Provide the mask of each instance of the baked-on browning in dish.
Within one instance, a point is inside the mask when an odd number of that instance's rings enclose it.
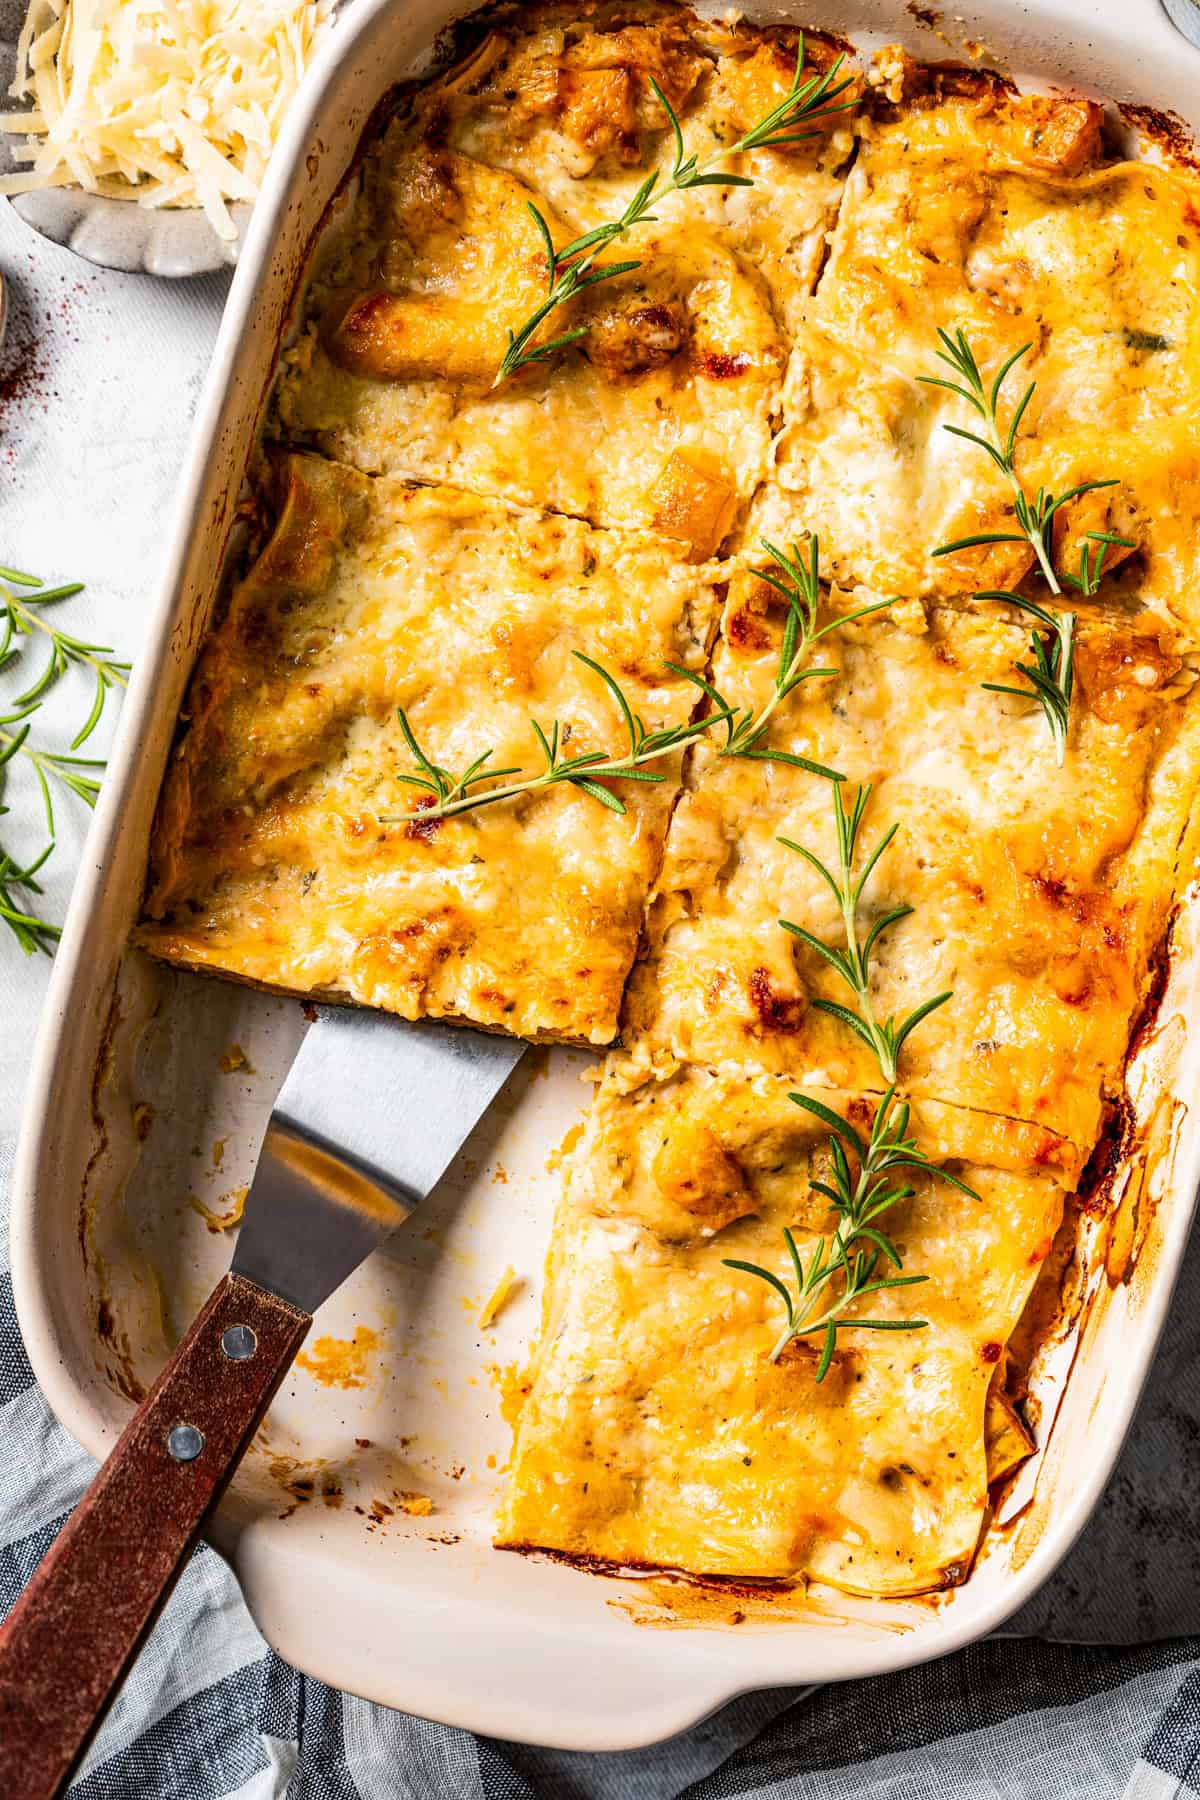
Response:
[[[1033,1448],[1007,1349],[1073,1189],[1122,1089],[1128,1047],[1195,853],[1198,456],[1189,438],[1200,395],[1200,182],[1117,154],[1094,100],[1020,96],[998,75],[922,68],[892,49],[865,65],[833,37],[701,21],[677,5],[586,3],[492,10],[455,65],[405,96],[364,157],[318,249],[271,405],[255,505],[270,531],[202,653],[160,811],[142,942],[163,957],[278,987],[549,1039],[619,1044],[569,1161],[499,1540],[503,1546],[708,1575],[817,1578],[863,1594],[916,1594],[966,1578],[987,1516],[988,1490]],[[537,761],[693,726],[650,770],[532,785]]]

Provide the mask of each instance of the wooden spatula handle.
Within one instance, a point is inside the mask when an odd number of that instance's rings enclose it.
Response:
[[[220,1497],[311,1324],[310,1316],[232,1272],[217,1286],[0,1630],[0,1794],[7,1800],[49,1800],[61,1791],[168,1595],[208,1515]]]

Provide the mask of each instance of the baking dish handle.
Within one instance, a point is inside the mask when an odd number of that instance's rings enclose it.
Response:
[[[252,1438],[311,1323],[311,1316],[232,1271],[220,1282],[121,1437],[0,1631],[0,1792],[6,1800],[48,1800],[63,1790],[179,1575],[189,1552]]]

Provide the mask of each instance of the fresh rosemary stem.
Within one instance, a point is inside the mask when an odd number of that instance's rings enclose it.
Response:
[[[873,1051],[885,1082],[893,1086],[898,1078],[898,1059],[903,1045],[917,1025],[952,996],[947,991],[921,1004],[902,1021],[878,1019],[871,996],[871,957],[884,931],[912,913],[911,906],[901,905],[879,914],[862,940],[859,936],[858,915],[865,886],[899,828],[894,823],[871,851],[856,876],[855,867],[859,834],[872,789],[868,783],[858,786],[849,804],[844,800],[842,783],[833,785],[833,804],[838,857],[837,872],[831,871],[813,851],[782,836],[779,841],[807,861],[832,892],[839,909],[845,941],[844,947],[830,946],[806,928],[784,918],[779,921],[783,929],[806,945],[839,975],[854,994],[858,1012],[838,1002],[815,996],[810,1004],[846,1024]]]
[[[816,997],[810,1004],[841,1020],[873,1051],[887,1085],[866,1144],[844,1118],[812,1097],[792,1092],[790,1099],[830,1128],[831,1181],[810,1178],[810,1188],[829,1202],[838,1218],[833,1233],[817,1238],[806,1266],[790,1227],[783,1232],[795,1282],[794,1292],[773,1270],[740,1259],[724,1258],[726,1265],[767,1283],[783,1301],[786,1320],[769,1354],[777,1362],[792,1339],[824,1333],[815,1379],[824,1380],[834,1355],[840,1329],[898,1331],[924,1328],[926,1319],[865,1319],[849,1309],[873,1293],[921,1283],[927,1277],[903,1275],[901,1253],[879,1225],[883,1214],[916,1192],[910,1183],[891,1179],[898,1169],[916,1169],[978,1198],[959,1178],[931,1162],[909,1134],[909,1106],[895,1100],[900,1049],[918,1024],[952,997],[947,991],[921,1004],[900,1023],[878,1020],[870,994],[870,956],[884,930],[913,912],[904,904],[878,915],[864,939],[859,939],[858,912],[865,884],[897,832],[892,824],[855,874],[857,840],[872,789],[862,783],[847,805],[843,784],[834,783],[833,798],[838,867],[832,871],[811,851],[782,837],[779,841],[806,859],[834,894],[842,922],[845,946],[829,946],[805,928],[783,919],[779,923],[834,969],[853,991],[859,1011]]]
[[[794,543],[790,556],[770,541],[762,539],[762,547],[781,573],[762,568],[757,572],[784,598],[788,606],[773,694],[756,715],[748,714],[735,728],[720,754],[735,756],[751,755],[762,740],[779,705],[805,680],[836,676],[837,670],[831,667],[807,668],[803,666],[815,645],[842,627],[893,605],[893,598],[874,602],[820,624],[819,539],[815,533],[808,538],[807,555]]]
[[[883,1215],[916,1193],[910,1181],[895,1178],[899,1171],[919,1171],[979,1198],[960,1178],[931,1162],[909,1134],[909,1105],[896,1102],[894,1086],[889,1086],[877,1109],[867,1142],[837,1112],[805,1094],[791,1093],[790,1100],[826,1125],[830,1132],[831,1180],[810,1179],[810,1187],[830,1203],[838,1219],[832,1234],[816,1239],[806,1265],[790,1227],[783,1232],[795,1283],[795,1292],[773,1271],[742,1259],[724,1258],[725,1265],[767,1283],[784,1302],[785,1322],[768,1355],[776,1363],[791,1340],[821,1333],[824,1339],[816,1373],[818,1383],[827,1375],[841,1329],[903,1331],[925,1328],[925,1319],[880,1319],[849,1315],[849,1308],[875,1293],[924,1283],[926,1275],[903,1275],[901,1254],[882,1226]],[[830,1285],[840,1276],[842,1286],[835,1292]]]
[[[0,723],[0,770],[19,754],[26,758],[32,767],[40,789],[49,832],[53,843],[55,827],[50,782],[56,780],[92,808],[100,791],[100,780],[82,771],[104,769],[103,759],[88,758],[40,749],[28,742],[30,727],[28,721],[35,708],[27,707],[20,711],[4,716]],[[5,727],[18,723],[18,731],[10,731]]]
[[[50,656],[41,674],[15,701],[17,708],[34,706],[72,664],[90,668],[95,678],[92,707],[70,747],[75,750],[88,738],[101,716],[108,693],[115,687],[127,688],[130,664],[116,659],[110,647],[76,637],[51,625],[37,610],[69,598],[82,591],[83,583],[69,583],[47,590],[33,577],[0,565],[0,671],[11,664],[19,653],[16,639],[39,631],[50,640]],[[39,591],[20,595],[13,590],[18,586]]]
[[[1044,632],[1032,631],[1030,639],[1031,663],[1017,662],[1014,667],[1031,685],[1026,689],[1008,684],[987,682],[981,684],[985,690],[1040,704],[1052,737],[1058,767],[1064,766],[1069,734],[1071,701],[1073,693],[1076,615],[1072,611],[1054,612],[1007,590],[987,590],[975,596],[979,599],[993,599],[1006,602],[1028,613],[1046,628]]]
[[[421,747],[404,710],[397,708],[401,730],[420,774],[398,774],[395,779],[428,795],[411,813],[382,816],[382,823],[432,822],[566,782],[620,815],[627,811],[624,801],[603,783],[630,780],[657,784],[666,778],[644,766],[672,754],[712,727],[728,720],[731,709],[721,704],[714,713],[678,726],[649,730],[614,677],[597,662],[578,650],[573,655],[603,681],[619,710],[627,735],[627,748],[619,756],[597,749],[568,756],[562,752],[568,733],[557,719],[547,728],[531,718],[530,724],[545,765],[539,773],[527,776],[520,767],[492,767],[492,749],[482,752],[458,776],[434,762]],[[704,683],[689,672],[668,663],[670,670],[703,687]],[[497,786],[480,786],[489,780]]]
[[[705,186],[752,186],[751,177],[715,172],[716,163],[756,148],[790,144],[818,134],[791,129],[802,122],[822,120],[854,103],[833,104],[854,83],[851,76],[836,80],[846,59],[840,54],[824,75],[804,77],[805,41],[800,33],[796,69],[789,94],[731,146],[724,146],[703,161],[686,154],[680,122],[654,77],[649,82],[674,134],[675,152],[672,173],[661,181],[657,169],[646,177],[618,218],[598,226],[557,251],[546,218],[531,201],[527,206],[545,247],[548,270],[546,299],[516,331],[508,329],[508,344],[492,386],[496,386],[528,364],[547,360],[587,336],[587,326],[579,325],[534,348],[530,344],[545,320],[587,288],[630,272],[641,265],[635,260],[596,266],[600,253],[641,224],[657,221],[650,208],[671,194]]]
[[[25,955],[39,952],[50,954],[60,934],[60,928],[31,910],[17,898],[17,890],[22,889],[35,896],[42,892],[35,876],[54,850],[51,841],[33,862],[22,868],[8,852],[0,848],[0,921],[10,929]],[[0,815],[8,812],[7,808],[0,806]]]
[[[725,736],[717,751],[719,756],[773,762],[803,769],[836,783],[845,779],[837,771],[794,752],[770,748],[764,743],[771,721],[782,702],[805,681],[836,676],[834,667],[807,668],[803,665],[815,645],[844,626],[895,604],[894,598],[873,602],[819,624],[819,539],[814,535],[808,539],[807,554],[794,544],[790,556],[764,538],[761,546],[781,571],[761,569],[756,572],[781,594],[789,604],[771,696],[759,710],[733,707],[713,684],[685,669],[674,670],[706,694],[716,709],[706,723],[724,725]]]
[[[18,666],[24,643],[38,633],[49,639],[50,654],[40,673],[0,718],[0,787],[20,758],[30,768],[39,789],[49,840],[34,860],[24,863],[0,847],[0,922],[9,928],[23,953],[51,952],[60,930],[24,899],[42,893],[36,877],[56,847],[53,787],[60,784],[91,808],[99,792],[103,760],[74,754],[98,725],[110,692],[126,686],[129,665],[116,659],[109,649],[52,626],[38,609],[66,600],[81,591],[82,584],[70,583],[48,589],[34,576],[0,564],[0,672]],[[95,681],[90,709],[66,752],[44,749],[29,740],[33,720],[49,690],[72,665],[89,669]],[[0,816],[11,810],[0,803]]]
[[[939,546],[933,553],[936,558],[978,545],[1028,540],[1051,592],[1057,597],[1063,592],[1053,564],[1052,535],[1054,517],[1065,504],[1086,492],[1118,485],[1114,480],[1096,480],[1077,484],[1058,496],[1041,486],[1030,495],[1015,468],[1015,452],[1021,425],[1037,386],[1031,379],[1009,417],[1007,430],[1000,425],[999,408],[1004,381],[1033,346],[1027,342],[1004,361],[989,387],[985,383],[976,357],[961,327],[953,334],[938,328],[942,347],[937,353],[938,359],[951,370],[956,379],[935,375],[917,377],[922,384],[946,390],[964,401],[983,421],[983,433],[948,423],[942,429],[982,450],[1010,484],[1018,532],[979,534]]]
[[[920,376],[922,383],[954,393],[982,418],[985,435],[947,423],[943,429],[981,449],[1011,484],[1018,533],[984,533],[942,545],[933,551],[935,558],[977,545],[1028,540],[1052,596],[1061,597],[1063,590],[1053,562],[1053,520],[1063,506],[1084,493],[1118,485],[1113,479],[1079,483],[1058,496],[1041,486],[1031,496],[1015,469],[1015,452],[1019,430],[1037,385],[1031,380],[1011,413],[1006,431],[999,423],[1000,396],[1007,377],[1032,346],[1027,343],[1005,360],[988,388],[975,355],[961,327],[954,334],[938,329],[942,347],[936,355],[957,377]],[[987,690],[1038,702],[1047,721],[1059,767],[1064,764],[1068,744],[1073,687],[1075,614],[1043,607],[1008,590],[987,590],[974,597],[1000,600],[1030,613],[1046,628],[1043,634],[1034,629],[1030,642],[1032,661],[1014,665],[1030,684],[1028,690],[991,682],[982,684]],[[1113,532],[1086,533],[1078,576],[1065,572],[1062,577],[1084,595],[1092,595],[1099,585],[1108,546],[1132,544]],[[1089,553],[1089,541],[1098,547]]]
[[[614,780],[661,781],[661,776],[644,772],[644,765],[663,758],[710,730],[725,730],[718,755],[788,765],[838,783],[844,778],[835,770],[798,753],[771,748],[763,742],[778,706],[805,681],[835,675],[835,669],[803,667],[814,645],[838,629],[895,603],[891,599],[870,603],[820,625],[819,544],[815,536],[810,539],[806,556],[794,545],[791,557],[764,539],[764,549],[783,573],[759,572],[789,602],[772,697],[758,711],[732,706],[712,683],[686,667],[667,662],[666,669],[702,692],[711,703],[711,711],[685,725],[650,732],[612,675],[580,650],[572,654],[604,682],[622,715],[627,735],[627,750],[616,756],[597,750],[566,757],[561,753],[566,734],[557,720],[547,729],[531,718],[530,724],[545,763],[540,773],[527,776],[520,767],[494,768],[490,749],[474,759],[460,776],[435,764],[417,740],[405,711],[398,708],[399,726],[420,773],[397,775],[398,780],[428,795],[410,814],[383,816],[382,823],[431,822],[568,781],[618,813],[626,811],[622,801],[601,783]]]
[[[1059,612],[1043,607],[1008,589],[978,591],[976,600],[994,600],[1014,606],[1032,616],[1045,630],[1030,633],[1031,663],[1015,663],[1016,670],[1031,684],[1027,689],[991,682],[981,684],[985,689],[1025,700],[1036,700],[1041,707],[1050,730],[1059,767],[1064,765],[1069,736],[1071,703],[1073,694],[1076,614],[1069,610]],[[1134,548],[1133,541],[1111,532],[1087,533],[1080,547],[1080,566],[1077,575],[1064,570],[1062,577],[1086,599],[1097,593],[1110,547]]]

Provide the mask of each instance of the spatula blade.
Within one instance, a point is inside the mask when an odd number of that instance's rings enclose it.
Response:
[[[377,1012],[342,1007],[324,1009],[307,1034],[276,1101],[257,1171],[248,1194],[233,1269],[310,1314],[433,1189],[503,1086],[526,1046],[519,1041],[429,1022],[414,1025]]]

